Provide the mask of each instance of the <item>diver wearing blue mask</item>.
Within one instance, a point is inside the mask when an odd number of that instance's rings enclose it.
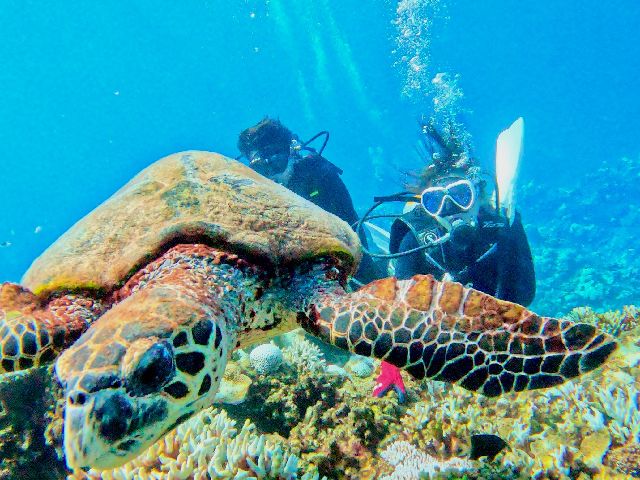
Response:
[[[492,207],[484,191],[487,182],[469,179],[463,172],[449,172],[433,181],[420,195],[420,202],[394,222],[391,229],[389,250],[391,254],[411,253],[400,255],[395,259],[395,275],[399,278],[408,278],[416,274],[431,274],[440,279],[446,274],[453,280],[500,298],[527,306],[532,302],[535,294],[535,276],[529,244],[518,212],[512,224]]]
[[[394,217],[389,234],[388,253],[371,255],[389,260],[390,273],[402,280],[417,274],[431,274],[438,279],[446,277],[501,299],[528,306],[535,296],[535,276],[531,251],[519,214],[515,210],[501,209],[497,187],[494,198],[488,189],[489,179],[482,175],[479,168],[462,148],[453,141],[446,142],[433,127],[426,126],[422,129],[429,142],[437,144],[438,152],[432,155],[432,162],[420,175],[420,185],[401,193],[375,199],[376,203],[358,224],[359,231],[374,218]],[[404,214],[400,215],[375,215],[374,211],[384,203],[405,202]],[[523,128],[518,120],[514,125]]]

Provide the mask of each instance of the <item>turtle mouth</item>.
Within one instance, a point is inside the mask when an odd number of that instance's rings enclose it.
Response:
[[[168,414],[166,403],[160,399],[138,399],[130,397],[121,389],[108,389],[93,393],[87,393],[77,390],[68,393],[65,410],[64,431],[64,449],[67,465],[71,469],[85,469],[89,468],[106,469],[117,467],[138,454],[146,446],[154,441],[162,430],[162,425]]]
[[[134,441],[128,439],[128,435],[134,420],[134,410],[133,406],[126,396],[116,391],[103,391],[93,395],[89,395],[80,391],[73,391],[68,396],[68,400],[65,410],[64,433],[64,449],[68,467],[72,469],[87,468],[110,468],[122,463],[121,457],[128,455]]]

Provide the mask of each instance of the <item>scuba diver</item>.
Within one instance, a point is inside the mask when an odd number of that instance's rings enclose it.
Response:
[[[255,125],[244,130],[239,135],[237,145],[242,157],[247,159],[250,167],[262,175],[278,183],[340,218],[351,225],[355,225],[358,219],[350,194],[340,177],[343,171],[321,155],[329,139],[329,132],[321,131],[306,142],[301,142],[299,138],[278,120],[266,117]],[[379,270],[370,257],[364,254],[361,264],[355,276],[359,282],[367,283],[381,276]],[[309,145],[320,137],[325,137],[318,151]]]
[[[501,299],[527,306],[533,301],[535,294],[535,275],[531,252],[519,213],[515,211],[513,194],[520,156],[523,133],[523,122],[521,117],[498,137],[496,160],[496,186],[494,196],[490,190],[491,179],[487,178],[461,143],[453,136],[445,139],[431,123],[422,126],[424,150],[430,155],[432,162],[421,174],[417,185],[405,192],[385,197],[377,197],[374,205],[358,224],[358,232],[372,218],[386,217],[391,215],[371,215],[378,206],[393,201],[405,202],[404,213],[395,216],[390,232],[388,253],[372,255],[389,259],[394,269],[393,274],[400,279],[406,279],[418,274],[431,274],[438,279],[446,278],[466,285]],[[374,396],[382,396],[393,387],[403,402],[404,386],[396,367],[383,363]]]
[[[255,125],[244,130],[239,134],[238,149],[249,162],[250,167],[262,175],[284,186],[300,196],[311,201],[325,210],[336,215],[351,225],[357,221],[358,217],[347,189],[340,177],[343,171],[322,156],[329,138],[329,133],[325,131],[320,132],[308,141],[304,143],[278,120],[266,117]],[[308,145],[321,136],[325,137],[322,145],[317,152]]]

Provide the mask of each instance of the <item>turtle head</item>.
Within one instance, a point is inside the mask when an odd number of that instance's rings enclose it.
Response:
[[[177,324],[156,318],[153,322],[123,323],[116,306],[94,324],[76,344],[62,354],[56,365],[56,374],[65,391],[64,449],[68,466],[73,469],[89,467],[103,469],[116,467],[137,456],[153,443],[212,401],[226,363],[226,346],[220,328],[210,319],[198,317],[191,312],[192,320]]]

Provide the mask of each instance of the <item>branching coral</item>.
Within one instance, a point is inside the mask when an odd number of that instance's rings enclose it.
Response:
[[[405,441],[398,441],[389,445],[380,455],[383,459],[395,468],[392,474],[387,476],[381,477],[381,480],[409,480],[421,478],[421,474],[433,475],[439,472],[455,471],[460,472],[471,470],[475,468],[474,464],[467,460],[459,458],[453,458],[445,460],[440,460],[432,456],[418,450],[412,445]]]
[[[591,307],[577,307],[571,310],[565,317],[571,321],[591,324],[597,327],[601,330],[614,336],[618,336],[624,332],[630,331],[640,326],[640,313],[636,306],[624,306],[622,310],[615,310],[602,313],[596,313]]]
[[[320,350],[317,346],[304,338],[299,336],[293,338],[291,345],[285,348],[283,352],[285,361],[290,365],[301,371],[305,371],[314,372],[324,370],[326,363]]]
[[[132,478],[181,479],[238,479],[242,478],[289,479],[297,478],[298,464],[299,458],[290,452],[287,447],[269,440],[263,435],[258,435],[254,425],[247,420],[239,430],[235,422],[224,413],[211,408],[205,410],[180,426],[152,446],[140,456],[121,467],[106,471],[77,472],[69,477],[70,480],[87,479],[119,480]],[[319,479],[317,471],[312,469],[300,477],[306,480]]]
[[[640,394],[635,388],[629,385],[615,388],[606,388],[596,387],[597,394],[597,398],[600,404],[601,412],[610,419],[608,425],[613,437],[619,444],[623,444],[628,440],[636,440],[640,431],[640,411],[638,411],[638,397]]]

